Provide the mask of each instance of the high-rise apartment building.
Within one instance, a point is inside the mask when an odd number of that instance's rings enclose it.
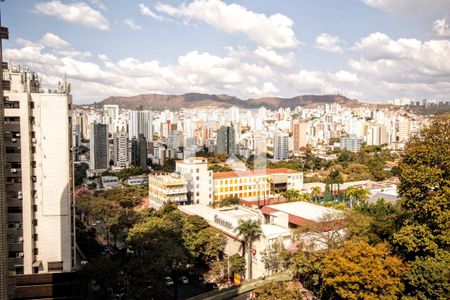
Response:
[[[307,123],[305,122],[301,122],[297,119],[293,119],[292,124],[292,131],[293,145],[293,149],[294,153],[298,153],[300,148],[306,147],[307,143]]]
[[[70,86],[66,80],[55,90],[45,93],[40,88],[40,78],[37,74],[22,70],[18,66],[10,65],[7,71],[3,73],[3,80],[10,80],[10,90],[4,93],[4,139],[6,153],[5,168],[6,195],[8,207],[8,266],[10,274],[27,274],[53,272],[67,272],[72,270],[75,264],[74,206],[73,199],[72,118],[72,98],[70,94]]]
[[[115,122],[118,120],[119,114],[119,105],[110,104],[107,104],[103,105],[103,111],[110,117],[113,122]]]
[[[222,126],[217,132],[217,152],[222,153],[229,155],[231,155],[235,154],[235,145],[236,147],[235,138],[235,132],[233,127],[229,126]]]
[[[367,145],[380,145],[387,144],[388,140],[387,139],[386,127],[381,125],[376,125],[374,126],[373,126],[368,129],[367,140]]]
[[[344,149],[353,152],[358,152],[361,148],[361,139],[356,137],[357,136],[351,136],[347,137],[342,137],[340,140],[340,145],[341,149]]]
[[[129,112],[129,118],[128,129],[129,139],[135,138],[139,138],[140,134],[144,135],[147,141],[153,141],[153,116],[151,111],[133,110]]]
[[[276,160],[287,160],[289,156],[289,135],[286,133],[278,133],[274,136],[273,157]]]
[[[174,131],[170,133],[169,134],[167,143],[168,147],[175,150],[181,148],[179,147],[183,147],[184,141],[183,133],[180,131]]]
[[[114,146],[113,153],[113,158],[115,166],[119,168],[125,168],[129,165],[130,159],[130,155],[128,137],[127,132],[123,129],[117,133],[114,134],[113,139],[113,148]]]
[[[109,168],[109,150],[108,125],[96,123],[95,122],[91,124],[90,137],[90,170],[105,170]]]
[[[7,238],[8,216],[8,212],[5,189],[5,177],[4,175],[5,169],[2,167],[0,169],[0,299],[8,299],[8,242]],[[0,69],[0,79],[2,79],[0,86],[0,166],[4,166],[5,164],[5,153],[4,130],[4,105],[3,90],[9,90],[9,82],[3,80],[3,69],[7,68],[7,64],[2,61],[2,40],[8,38],[8,29],[0,25],[0,61],[3,65]]]
[[[208,163],[206,158],[200,157],[190,157],[183,160],[176,162],[176,171],[183,175],[187,182],[187,186],[189,193],[190,201],[195,204],[202,204],[206,205],[211,204],[213,200],[212,185],[212,171],[208,171]]]
[[[140,134],[138,138],[132,138],[131,143],[131,162],[134,166],[138,166],[142,168],[140,169],[146,170],[147,168],[147,141],[144,135]]]

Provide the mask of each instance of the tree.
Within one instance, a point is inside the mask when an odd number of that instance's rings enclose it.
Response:
[[[404,217],[404,213],[398,205],[387,202],[380,198],[376,203],[370,204],[366,203],[355,208],[356,212],[370,218],[370,224],[366,233],[367,240],[371,245],[383,242],[392,242],[393,236],[400,228]]]
[[[226,281],[226,273],[227,268],[224,261],[213,261],[210,265],[210,269],[208,273],[209,280],[213,282],[220,283],[225,283]]]
[[[86,172],[89,168],[89,165],[86,163],[76,163],[78,164],[74,164],[74,182],[75,186],[79,186],[83,183],[83,179],[86,178]]]
[[[352,208],[355,201],[357,205],[367,200],[369,196],[369,191],[366,189],[350,186],[346,191],[346,198],[348,199],[349,203],[349,207]]]
[[[363,241],[354,242],[350,241],[345,243],[343,247],[331,250],[324,258],[322,275],[325,286],[329,293],[341,299],[397,299],[401,294],[403,290],[403,286],[401,280],[401,275],[405,268],[404,264],[399,258],[390,255],[389,251],[386,245],[382,244],[371,246]]]
[[[445,251],[441,251],[434,257],[418,258],[413,262],[410,270],[404,274],[404,280],[406,288],[405,294],[420,300],[433,299],[447,299],[450,294],[450,254]]]
[[[318,202],[320,194],[321,194],[321,189],[319,188],[321,187],[315,186],[311,188],[311,193],[310,193],[313,198],[314,202]]]
[[[255,221],[250,219],[248,220],[239,220],[238,226],[235,230],[238,236],[244,240],[244,246],[247,253],[247,259],[248,267],[247,265],[248,275],[248,279],[252,279],[252,243],[260,238],[262,234],[261,223],[260,221]]]
[[[402,229],[394,237],[394,243],[405,257],[412,260],[418,255],[423,256],[434,255],[438,248],[449,249],[450,245],[450,127],[450,113],[433,119],[430,125],[424,128],[408,142],[404,150],[404,157],[399,165],[400,171],[400,182],[399,186],[400,204],[407,214]]]
[[[159,274],[160,276],[171,275],[184,268],[190,260],[189,254],[182,241],[181,234],[181,228],[174,228],[178,225],[171,223],[175,219],[172,215],[170,218],[152,218],[143,223],[137,224],[129,231],[127,239],[130,250],[135,253],[141,263],[141,267],[145,268],[154,274]]]
[[[287,251],[284,247],[282,242],[276,241],[269,245],[262,253],[262,261],[264,265],[266,272],[271,273],[276,273],[284,270],[286,266],[285,262],[288,255]]]
[[[245,275],[246,267],[246,263],[245,258],[238,254],[235,254],[229,257],[230,268],[230,271],[232,274],[237,273],[241,275]]]
[[[366,180],[370,178],[370,172],[369,167],[363,164],[355,163],[354,163],[350,165],[344,170],[344,173],[348,175],[347,181],[353,181]]]
[[[204,262],[208,263],[214,260],[218,260],[221,254],[224,250],[226,243],[226,238],[221,232],[214,228],[208,227],[198,232],[197,239],[197,247],[198,254],[196,253]]]
[[[275,299],[294,300],[299,300],[303,299],[300,291],[298,286],[291,286],[287,283],[281,282],[277,282],[275,283],[271,283],[267,284],[255,289],[255,299],[260,300],[271,300]]]
[[[297,201],[298,197],[299,197],[300,193],[298,190],[292,189],[290,189],[283,192],[283,196],[287,199],[287,202],[290,202]]]

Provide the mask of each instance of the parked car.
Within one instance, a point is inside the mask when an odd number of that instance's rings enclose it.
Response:
[[[182,276],[178,278],[180,283],[185,284],[189,283],[189,281],[187,277],[186,276]]]
[[[171,286],[175,283],[174,282],[171,277],[168,276],[165,278],[165,282],[166,286]]]
[[[211,291],[215,291],[218,290],[218,285],[215,283],[210,283],[212,282],[206,284],[206,286],[207,290]]]

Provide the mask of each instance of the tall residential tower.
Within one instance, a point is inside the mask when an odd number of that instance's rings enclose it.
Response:
[[[5,170],[6,194],[8,209],[8,241],[9,251],[8,265],[10,274],[27,274],[53,272],[67,272],[72,270],[75,265],[74,205],[73,200],[72,123],[72,98],[69,85],[66,80],[55,90],[44,93],[40,88],[40,77],[36,74],[22,69],[18,66],[10,65],[7,71],[3,73],[3,80],[10,80],[10,90],[4,93],[4,141],[6,153]]]

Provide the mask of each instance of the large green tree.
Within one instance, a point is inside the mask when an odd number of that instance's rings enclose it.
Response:
[[[428,255],[433,255],[440,248],[448,250],[450,245],[450,127],[450,113],[436,118],[408,142],[405,148],[403,159],[400,165],[400,183],[399,187],[400,203],[403,209],[408,213],[403,226],[394,238],[394,242],[402,253],[409,259],[413,259],[417,256],[424,257]]]
[[[340,299],[398,299],[403,291],[401,279],[401,275],[405,268],[402,261],[398,258],[391,255],[386,245],[382,244],[371,246],[363,241],[354,242],[350,241],[345,243],[343,247],[331,250],[324,258],[322,274],[324,284],[330,295]]]
[[[286,268],[286,260],[288,256],[288,251],[284,247],[281,241],[276,241],[267,247],[262,253],[262,261],[264,265],[266,272],[271,273],[276,273],[282,271]]]
[[[437,299],[441,300],[448,299],[450,292],[450,254],[445,251],[440,251],[435,257],[417,258],[413,261],[411,269],[404,274],[404,280],[406,287],[406,295],[422,300],[431,299]]]

